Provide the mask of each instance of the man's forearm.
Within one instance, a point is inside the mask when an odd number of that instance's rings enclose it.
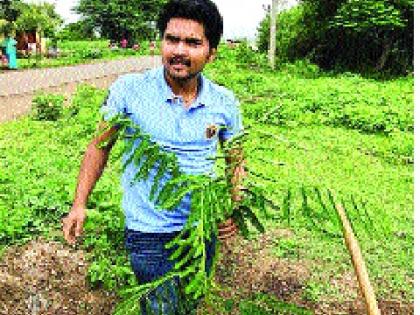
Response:
[[[242,148],[236,148],[229,151],[226,158],[227,170],[227,176],[232,186],[231,195],[232,193],[232,200],[236,201],[240,201],[241,197],[240,193],[243,186],[243,182],[246,175],[245,168],[245,162]]]
[[[107,162],[109,154],[109,148],[98,148],[99,141],[95,138],[88,146],[83,158],[80,169],[76,191],[75,198],[74,197],[73,207],[78,207],[85,208],[87,203],[88,198],[95,185],[97,181],[101,176]]]
[[[226,151],[226,175],[230,185],[231,185],[231,198],[234,203],[239,203],[242,199],[241,191],[244,177],[246,176],[244,159],[243,152],[242,148],[237,148]],[[226,240],[236,234],[237,228],[232,218],[229,218],[218,226],[220,240]]]

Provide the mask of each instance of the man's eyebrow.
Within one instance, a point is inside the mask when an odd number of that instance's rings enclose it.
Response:
[[[185,40],[187,42],[202,42],[203,40],[202,38],[198,37],[186,37]],[[169,33],[168,33],[163,37],[171,39],[181,39],[181,37],[180,36]]]
[[[202,39],[194,37],[188,37],[184,40],[188,43],[201,43],[202,41]]]
[[[164,38],[165,36],[165,38],[174,39],[180,39],[180,37],[169,33],[170,34],[165,34]]]

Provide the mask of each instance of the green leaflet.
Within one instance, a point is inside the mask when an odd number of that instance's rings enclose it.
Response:
[[[239,229],[241,233],[245,238],[249,238],[250,232],[245,222],[243,215],[241,214],[242,206],[240,206],[232,212],[232,217],[234,221],[238,226]]]
[[[177,186],[178,188],[173,194],[170,198],[166,199],[163,203],[159,204],[162,209],[168,210],[172,210],[177,206],[178,206],[181,201],[188,193],[193,192],[201,187],[202,186],[197,184],[193,185],[186,182],[185,186],[181,186],[181,185]]]
[[[139,166],[142,158],[143,158],[145,152],[149,146],[150,145],[150,141],[147,139],[143,139],[138,147],[134,152],[133,155],[133,160],[132,158],[133,163],[137,166]],[[127,167],[128,163],[127,163],[123,165],[124,170]]]
[[[183,253],[184,251],[184,247],[185,243],[183,243],[182,246],[178,246],[175,251],[171,254],[170,259],[170,260],[174,260],[174,261],[180,258],[180,257]],[[169,246],[170,249],[173,246]]]
[[[180,202],[186,194],[200,188],[205,183],[205,179],[201,176],[193,175],[186,175],[184,174],[170,180],[165,183],[159,194],[157,198],[157,202],[159,206],[163,209],[170,210],[174,209]]]
[[[187,253],[182,259],[175,263],[174,268],[176,270],[178,270],[182,268],[185,264],[190,262],[202,249],[201,246],[203,245],[201,244],[197,247],[191,247]]]
[[[321,205],[322,211],[323,209],[322,215],[324,219],[326,219],[330,216],[328,215],[330,212],[327,207],[323,200],[321,192],[317,186],[314,190],[318,201],[319,205]]]
[[[157,146],[156,144],[151,146],[148,149],[148,153],[139,170],[136,174],[133,180],[133,181],[144,180],[148,177],[149,172],[151,171],[153,167],[159,159],[160,157],[158,144]]]
[[[290,189],[288,189],[287,193],[283,200],[283,204],[285,216],[285,217],[287,220],[289,228],[291,225],[291,200],[292,194]]]
[[[252,208],[246,207],[242,207],[240,208],[243,212],[244,210],[244,214],[251,222],[257,229],[260,233],[264,233],[265,231],[265,229],[261,222],[254,212],[253,213]]]
[[[223,198],[219,199],[218,200],[218,195],[220,197],[219,189],[220,185],[216,185],[216,187],[214,188],[209,188],[209,203],[213,205],[212,212],[213,210],[213,215],[215,219],[214,222],[223,220],[223,209],[222,209],[220,204],[223,204],[224,199]],[[215,231],[218,228],[216,227]]]
[[[190,233],[189,235],[188,234],[188,230],[187,229],[183,229],[174,239],[169,242],[165,244],[165,248],[168,249],[173,247],[177,245],[178,244],[182,245],[183,244],[190,242],[190,239],[191,241],[193,237]],[[188,236],[188,238],[184,239],[185,236]]]
[[[210,241],[211,237],[210,231],[218,231],[217,222],[218,201],[217,198],[214,198],[214,193],[212,187],[207,186],[205,191],[205,195],[207,198],[207,205],[208,209],[207,213],[209,217],[208,220],[211,225],[211,229],[207,229],[206,234],[206,239]]]
[[[153,184],[151,189],[149,198],[151,202],[156,196],[156,193],[159,186],[160,180],[164,177],[168,163],[166,156],[163,156],[158,167],[157,172],[153,180]]]
[[[195,299],[202,295],[202,284],[205,280],[202,274],[198,274],[197,276],[192,279],[190,283],[186,286],[185,290],[186,294],[192,294],[192,292]]]
[[[142,177],[140,178],[144,179],[147,178],[147,177],[149,173],[152,169],[156,162],[160,162],[162,155],[161,156],[159,145],[155,144],[151,146],[150,146],[148,150],[147,158],[140,169],[141,174],[142,172]]]

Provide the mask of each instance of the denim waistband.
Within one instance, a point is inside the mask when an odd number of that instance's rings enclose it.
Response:
[[[173,239],[178,235],[179,235],[180,231],[165,233],[153,233],[143,232],[132,230],[125,228],[125,244],[127,249],[132,250],[138,248],[142,248],[143,250],[152,249],[157,249],[164,250],[165,244]]]

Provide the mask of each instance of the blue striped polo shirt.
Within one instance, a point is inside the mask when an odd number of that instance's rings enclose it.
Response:
[[[218,140],[225,141],[242,130],[242,125],[238,101],[231,91],[212,82],[200,74],[198,96],[188,109],[183,108],[183,98],[175,96],[165,80],[163,66],[140,74],[130,74],[119,77],[110,87],[108,97],[101,108],[105,121],[120,113],[127,116],[145,132],[151,136],[151,140],[158,144],[169,153],[173,152],[177,157],[181,172],[189,174],[203,174],[214,175],[214,160],[208,159],[216,155]],[[134,164],[129,164],[122,174],[121,183],[123,190],[122,206],[125,213],[127,228],[141,232],[162,233],[178,231],[182,229],[188,217],[190,209],[190,195],[188,194],[174,211],[167,211],[159,209],[154,202],[149,200],[149,195],[156,169],[152,171],[148,179],[131,183],[138,169]],[[160,186],[170,178],[168,173],[160,182]],[[123,157],[123,162],[129,157],[127,152]],[[206,131],[212,129],[217,131],[213,133]],[[226,125],[227,129],[219,128]]]

